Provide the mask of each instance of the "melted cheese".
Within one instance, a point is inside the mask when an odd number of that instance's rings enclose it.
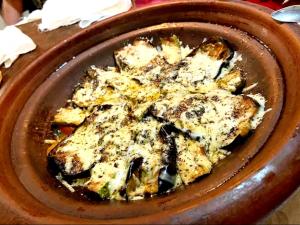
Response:
[[[216,77],[223,62],[223,60],[218,60],[207,55],[207,54],[203,53],[199,53],[192,57],[187,57],[184,61],[185,65],[180,68],[178,72],[178,76],[176,80],[178,82],[184,85],[185,86],[196,86],[199,84],[207,84],[214,81],[212,80]]]
[[[119,200],[124,200],[124,198],[120,195],[119,191],[125,184],[127,173],[128,167],[128,163],[126,160],[118,159],[118,160],[106,162],[102,162],[98,163],[92,168],[91,173],[91,177],[89,181],[85,184],[90,190],[100,194],[101,197],[106,198],[113,198]],[[107,193],[104,197],[102,192],[104,188],[107,188]]]
[[[136,124],[136,132],[137,134],[135,142],[128,147],[127,157],[131,159],[142,157],[143,158],[143,162],[141,167],[142,171],[142,176],[140,180],[136,179],[136,187],[128,193],[130,199],[136,200],[136,196],[144,196],[145,193],[152,194],[157,193],[158,189],[158,182],[157,182],[160,169],[162,168],[161,153],[165,145],[159,141],[158,133],[161,126],[162,125],[152,118],[146,118],[140,123]]]
[[[75,104],[81,107],[85,107],[99,105],[106,102],[120,97],[120,94],[113,91],[111,89],[108,85],[109,81],[114,80],[118,80],[120,76],[116,69],[112,68],[108,70],[99,69],[94,67],[92,67],[93,71],[94,69],[96,74],[96,79],[92,79],[85,82],[75,91],[73,95],[72,100]]]
[[[167,123],[173,124],[180,132],[174,135],[177,152],[177,174],[175,179],[174,188],[191,183],[201,176],[210,172],[213,165],[230,154],[223,147],[233,142],[238,135],[245,136],[250,129],[255,129],[261,122],[265,113],[265,98],[259,94],[245,96],[229,93],[235,91],[243,81],[240,70],[233,70],[235,63],[241,60],[241,56],[235,53],[227,68],[219,72],[224,60],[217,56],[219,52],[213,51],[214,43],[207,48],[203,45],[191,54],[193,49],[188,46],[183,46],[176,36],[161,40],[161,46],[155,48],[148,39],[137,40],[115,52],[115,58],[118,68],[110,67],[103,69],[93,66],[83,82],[74,91],[71,102],[78,107],[61,108],[55,116],[53,121],[81,125],[75,132],[60,143],[52,155],[67,175],[74,175],[89,169],[92,175],[78,185],[97,193],[103,198],[124,200],[120,193],[125,187],[127,196],[131,200],[143,199],[146,194],[155,195],[158,191],[158,179],[161,169],[167,165],[166,156],[170,147],[160,135],[160,128]],[[131,174],[126,184],[127,176],[131,163],[142,157],[140,169]],[[218,41],[218,47],[223,51],[225,47]],[[255,101],[261,106],[256,106]],[[105,109],[104,105],[111,108]]]
[[[251,94],[247,95],[249,97],[253,99],[259,104],[259,108],[258,111],[251,120],[251,128],[255,130],[262,121],[265,114],[266,113],[272,109],[265,110],[265,106],[266,102],[265,98],[260,94],[259,93],[254,95]]]
[[[157,55],[158,57],[158,51],[152,46],[151,46],[147,40],[138,40],[133,43],[133,45],[130,44],[126,46],[120,50],[115,53],[115,57],[117,60],[117,62],[121,69],[126,69],[139,68],[147,66]]]

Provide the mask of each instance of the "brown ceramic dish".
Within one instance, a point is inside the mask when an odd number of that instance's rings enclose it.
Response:
[[[298,101],[300,94],[296,84],[300,82],[300,40],[294,28],[274,22],[268,13],[241,2],[191,1],[173,2],[136,10],[124,14],[94,25],[80,32],[47,52],[33,62],[20,74],[16,74],[7,84],[5,90],[0,97],[0,158],[1,162],[0,191],[0,201],[22,219],[37,223],[160,223],[247,223],[257,221],[282,201],[299,185],[300,165],[300,135],[298,129],[300,121],[300,105]],[[51,117],[58,108],[62,106],[72,93],[72,89],[79,81],[87,67],[92,64],[100,66],[113,65],[113,51],[136,37],[143,36],[154,37],[167,36],[171,34],[177,34],[183,42],[195,47],[204,37],[221,36],[228,40],[243,56],[243,60],[239,65],[246,73],[248,85],[258,80],[259,84],[252,92],[261,92],[268,100],[267,107],[272,109],[257,130],[243,142],[231,147],[232,155],[223,161],[213,170],[212,174],[183,189],[167,195],[134,202],[91,202],[73,196],[59,186],[47,169],[46,156],[46,145],[42,144],[49,131]],[[65,62],[69,63],[57,70]]]

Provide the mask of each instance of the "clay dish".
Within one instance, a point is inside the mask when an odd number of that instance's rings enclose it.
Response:
[[[300,165],[300,138],[298,126],[300,121],[300,105],[298,101],[300,94],[297,85],[300,81],[300,41],[296,27],[276,23],[264,9],[241,2],[197,1],[176,1],[131,11],[96,24],[80,32],[54,47],[35,60],[21,73],[13,77],[0,97],[0,158],[1,162],[0,191],[0,201],[22,219],[32,223],[148,223],[245,223],[256,222],[285,199],[299,185]],[[74,85],[80,81],[89,65],[105,66],[114,65],[113,51],[123,46],[137,37],[152,37],[155,43],[161,36],[169,36],[175,33],[183,42],[196,47],[204,38],[219,36],[229,41],[235,50],[242,54],[243,60],[237,64],[246,74],[248,86],[258,81],[258,85],[250,93],[261,93],[267,98],[267,108],[272,108],[256,131],[243,141],[230,147],[232,154],[218,165],[211,174],[200,179],[189,186],[170,194],[133,202],[92,202],[80,197],[76,197],[60,186],[47,169],[46,150],[48,146],[43,142],[49,133],[52,116],[59,107],[63,106],[72,93]]]

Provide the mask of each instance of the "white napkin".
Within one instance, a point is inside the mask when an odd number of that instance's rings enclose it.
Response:
[[[20,29],[15,27],[16,26],[8,26],[1,30],[0,31],[0,66],[4,63],[5,68],[7,68],[11,66],[13,62],[17,59],[20,54],[23,54],[31,51],[35,49],[37,47],[36,46],[32,39],[23,33]]]
[[[41,19],[42,15],[42,11],[38,9],[33,11],[30,14],[22,18],[22,20],[15,25],[20,25],[35,21],[39,19]],[[28,12],[27,10],[26,12]]]
[[[73,24],[80,21],[79,26],[83,28],[88,26],[92,23],[112,16],[129,10],[132,6],[131,0],[47,0],[42,9],[41,16],[42,21],[38,28],[42,31],[47,31],[55,29],[59,27]]]

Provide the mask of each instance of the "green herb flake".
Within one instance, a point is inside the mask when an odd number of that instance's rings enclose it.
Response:
[[[108,186],[110,184],[107,182],[98,192],[98,193],[102,199],[104,199],[109,198],[110,194]]]

